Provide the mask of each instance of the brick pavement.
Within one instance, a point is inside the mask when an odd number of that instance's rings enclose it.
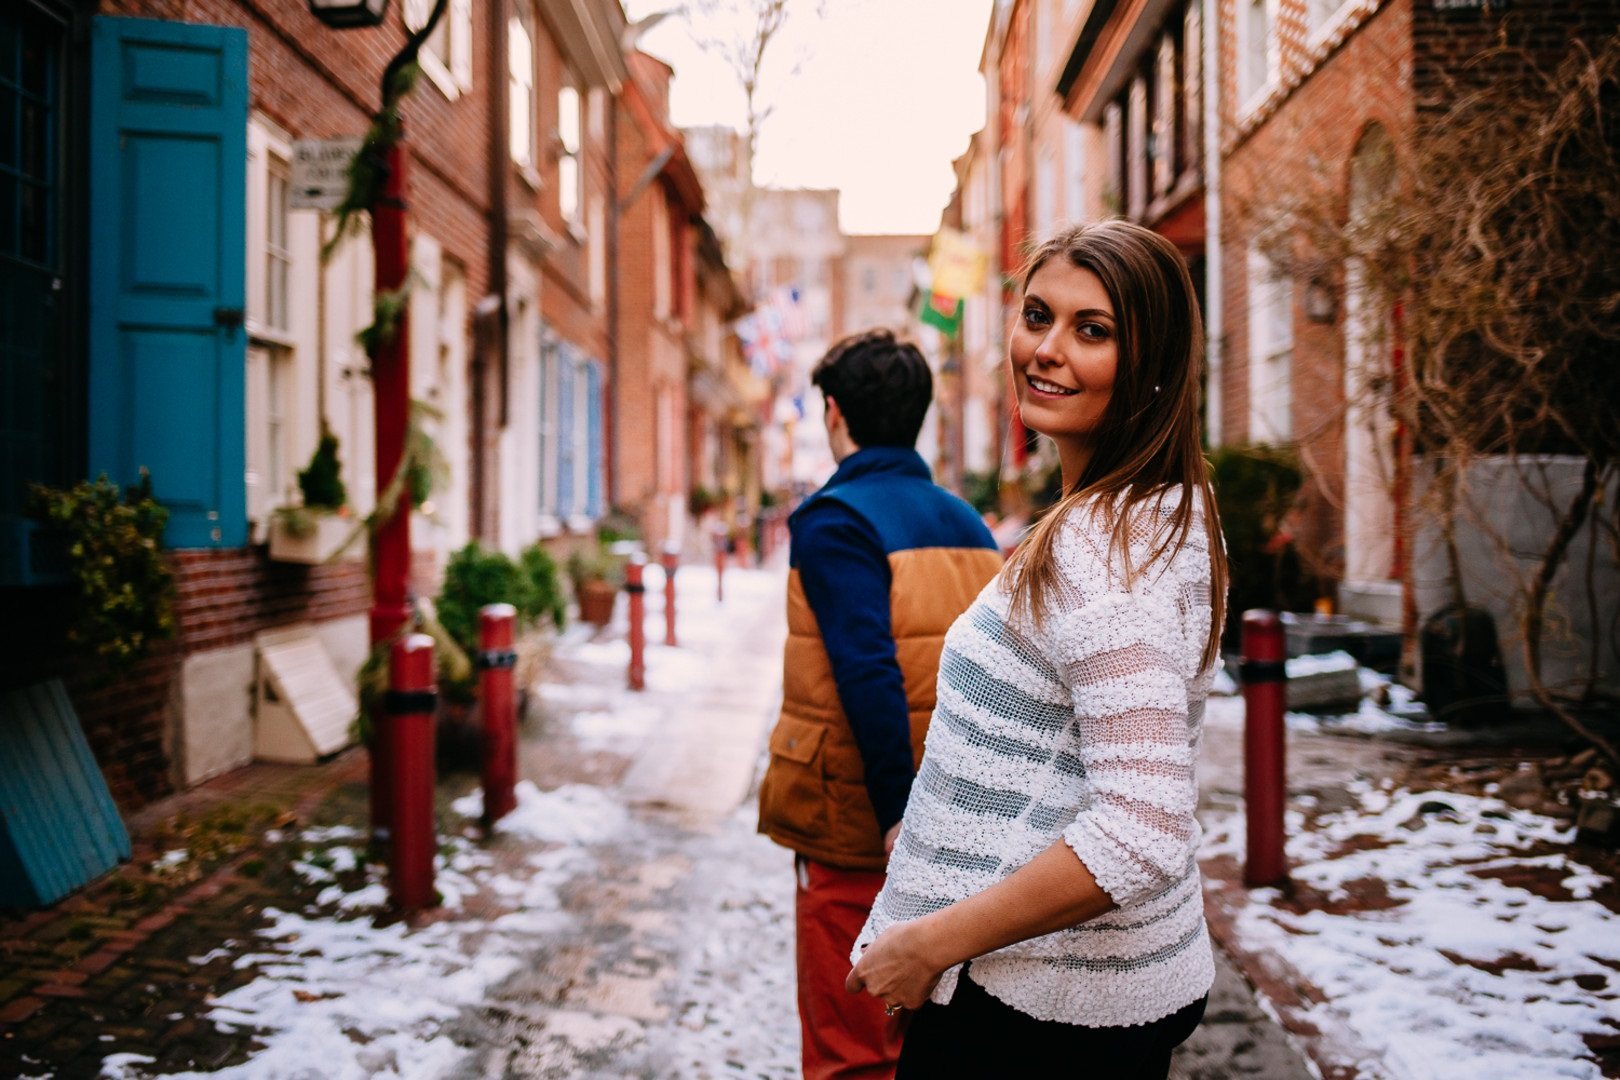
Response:
[[[266,829],[362,814],[367,768],[365,753],[355,748],[316,768],[268,765],[250,766],[143,809],[128,820],[133,852],[131,859],[55,906],[34,912],[0,912],[0,1076],[52,1074],[60,1078],[97,1076],[105,1054],[127,1051],[153,1055],[166,1068],[212,1069],[246,1058],[252,1038],[221,1032],[197,1015],[208,997],[252,979],[252,968],[236,969],[232,947],[250,935],[264,906],[297,902],[314,888],[290,868],[299,848],[263,842]]]

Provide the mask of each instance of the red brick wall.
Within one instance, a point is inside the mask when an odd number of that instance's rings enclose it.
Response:
[[[262,547],[223,551],[185,551],[176,554],[178,639],[127,677],[105,687],[79,677],[70,682],[89,740],[121,806],[128,810],[172,791],[176,780],[171,749],[181,659],[187,654],[239,644],[266,628],[298,621],[317,621],[363,613],[369,604],[369,586],[363,562],[311,567],[271,563]],[[363,133],[377,104],[380,74],[405,37],[398,4],[392,5],[387,25],[373,30],[333,31],[312,18],[304,0],[102,0],[101,12],[245,27],[249,34],[250,105],[297,138]],[[464,268],[471,300],[487,294],[488,206],[487,5],[473,4],[472,87],[453,102],[425,76],[402,108],[411,149],[412,226],[439,239],[447,256]],[[438,577],[431,556],[418,555],[413,573],[421,587],[431,590]]]
[[[1321,59],[1307,55],[1302,10],[1294,0],[1284,0],[1280,90],[1273,99],[1240,124],[1233,105],[1237,95],[1234,2],[1223,0],[1220,7],[1223,81],[1222,280],[1211,287],[1223,289],[1224,315],[1221,385],[1222,429],[1226,443],[1240,443],[1249,439],[1249,359],[1247,257],[1249,240],[1292,199],[1303,198],[1342,209],[1347,190],[1350,159],[1362,134],[1374,123],[1384,125],[1399,144],[1412,127],[1411,52],[1412,0],[1391,0]],[[1309,478],[1303,496],[1300,548],[1330,578],[1342,572],[1344,455],[1344,304],[1331,324],[1312,323],[1298,307],[1306,282],[1296,283],[1292,379],[1293,431]]]

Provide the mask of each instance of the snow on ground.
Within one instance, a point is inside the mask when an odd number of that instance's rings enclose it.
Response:
[[[1587,1056],[1582,1034],[1615,1031],[1620,1018],[1620,918],[1586,896],[1607,881],[1561,851],[1573,834],[1553,819],[1513,808],[1498,799],[1438,791],[1383,790],[1357,780],[1347,786],[1357,805],[1316,819],[1308,832],[1299,813],[1290,814],[1288,851],[1293,879],[1326,899],[1292,904],[1274,889],[1253,890],[1235,928],[1247,949],[1274,952],[1323,992],[1324,1002],[1310,1007],[1306,1019],[1324,1031],[1342,1030],[1379,1060],[1361,1063],[1362,1075],[1379,1080],[1523,1080],[1528,1077],[1597,1080],[1602,1072]],[[1242,814],[1212,816],[1203,856],[1243,855]],[[1516,872],[1551,866],[1563,871],[1565,896],[1552,900],[1515,883]]]
[[[337,1080],[377,1077],[422,1078],[448,1075],[468,1054],[440,1029],[515,971],[533,935],[568,933],[572,918],[561,911],[557,889],[591,859],[576,846],[535,851],[518,873],[496,872],[494,859],[464,834],[442,836],[436,878],[445,911],[454,915],[468,897],[484,889],[507,900],[514,911],[488,920],[459,917],[411,927],[401,921],[378,923],[389,902],[380,866],[366,866],[366,884],[353,890],[330,884],[304,913],[265,909],[269,924],[256,932],[254,950],[236,959],[238,969],[255,969],[254,981],[213,998],[207,1018],[221,1028],[252,1029],[265,1047],[246,1063],[217,1072],[178,1074],[188,1078],[220,1077],[250,1080],[308,1077]],[[582,834],[591,830],[566,824],[606,797],[568,789],[545,796],[528,784],[516,818],[518,831]],[[293,868],[317,884],[360,865],[357,849],[328,842],[353,837],[355,830],[338,827],[281,832],[281,840],[309,846]],[[103,1061],[102,1076],[113,1080],[146,1075],[140,1055],[112,1055]],[[530,819],[550,810],[560,824],[535,827]],[[475,799],[463,828],[470,826],[481,808]]]
[[[517,870],[503,870],[473,838],[483,802],[477,791],[451,804],[463,821],[442,822],[435,882],[444,899],[437,918],[414,927],[388,918],[382,867],[370,865],[356,888],[363,836],[349,825],[269,830],[265,841],[302,845],[293,869],[307,881],[326,886],[309,909],[299,912],[265,909],[268,920],[236,967],[255,970],[253,981],[213,998],[206,1018],[221,1027],[252,1030],[263,1048],[244,1064],[212,1073],[178,1075],[244,1080],[397,1078],[415,1080],[458,1074],[476,1051],[453,1042],[446,1029],[463,1010],[481,1005],[545,941],[569,940],[584,933],[578,917],[563,910],[558,891],[599,866],[591,846],[621,840],[633,822],[621,801],[602,789],[575,783],[545,793],[526,780],[517,787],[518,807],[496,827],[499,833],[532,843]],[[738,817],[710,843],[716,872],[706,891],[719,913],[694,931],[695,967],[676,1020],[671,1049],[698,1076],[735,1075],[729,1061],[746,1060],[753,1075],[791,1077],[797,1060],[796,1018],[758,1015],[766,1001],[791,1001],[791,864]],[[571,720],[575,730],[606,742],[643,731],[662,715],[625,692],[620,679],[600,680],[601,666],[621,670],[629,654],[622,637],[597,643],[587,628],[569,628],[555,654],[594,676],[589,682],[542,684],[539,696],[560,712],[585,709]],[[736,611],[780,596],[780,575],[756,571],[727,571],[725,583],[730,612],[715,603],[713,570],[683,567],[678,579],[682,645],[702,645],[734,638]],[[717,675],[702,649],[652,647],[648,651],[648,689],[678,694]],[[152,1057],[118,1053],[102,1060],[102,1078],[125,1080],[148,1076]],[[663,641],[662,571],[649,569],[648,642]],[[468,915],[466,901],[476,895],[495,896],[509,913],[487,918]],[[183,853],[171,852],[159,862],[177,866]],[[778,874],[761,874],[761,859],[778,869]]]

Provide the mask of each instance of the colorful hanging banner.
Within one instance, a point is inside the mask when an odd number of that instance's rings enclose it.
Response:
[[[966,234],[951,228],[942,228],[935,236],[929,260],[933,292],[943,296],[960,298],[972,295],[982,288],[988,268],[988,258]]]

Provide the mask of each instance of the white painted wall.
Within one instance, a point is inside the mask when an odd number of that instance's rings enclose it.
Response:
[[[1516,463],[1504,457],[1481,458],[1469,471],[1461,498],[1457,536],[1468,602],[1485,608],[1494,617],[1511,690],[1517,695],[1529,693],[1520,622],[1524,609],[1525,591],[1553,535],[1560,514],[1580,488],[1583,460],[1569,456],[1523,457]],[[1576,537],[1551,588],[1543,637],[1543,678],[1550,687],[1582,680],[1593,641],[1596,637],[1602,675],[1599,689],[1620,693],[1620,661],[1616,654],[1616,614],[1620,609],[1620,566],[1607,542],[1587,527]],[[1447,559],[1432,513],[1418,512],[1413,581],[1420,622],[1451,601]],[[1588,598],[1585,570],[1595,542],[1595,613]],[[1620,496],[1620,472],[1606,477],[1605,504]],[[1421,462],[1414,467],[1415,484],[1424,486],[1429,478]]]

